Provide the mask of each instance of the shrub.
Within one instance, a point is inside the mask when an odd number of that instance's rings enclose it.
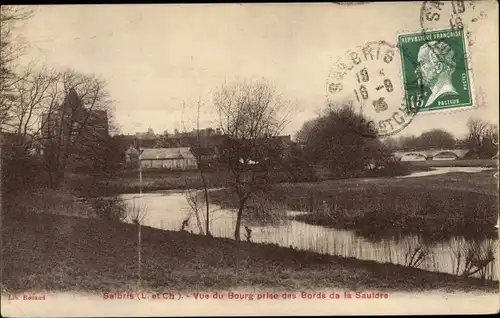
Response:
[[[35,188],[41,184],[40,172],[43,168],[41,160],[39,158],[22,151],[18,151],[14,149],[2,148],[2,190],[4,195],[21,191]]]
[[[120,222],[124,221],[127,217],[127,210],[124,202],[118,198],[115,197],[111,198],[107,198],[99,197],[94,200],[94,208],[98,218],[105,221],[112,222]]]
[[[387,177],[396,176],[400,176],[409,174],[411,172],[409,164],[405,162],[395,161],[389,161],[383,165],[377,168],[369,170],[371,171],[367,173],[367,176],[381,177],[383,176]]]

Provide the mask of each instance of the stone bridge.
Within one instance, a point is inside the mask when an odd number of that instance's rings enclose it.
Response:
[[[395,151],[394,153],[395,157],[400,158],[407,154],[420,154],[428,158],[432,158],[437,155],[443,153],[450,153],[450,152],[456,155],[460,159],[465,157],[470,151],[470,149],[417,149],[419,150],[415,150]]]

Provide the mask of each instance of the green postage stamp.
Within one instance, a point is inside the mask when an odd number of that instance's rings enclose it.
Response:
[[[463,29],[448,29],[432,31],[418,32],[398,36],[398,46],[400,50],[406,107],[407,112],[419,112],[453,108],[461,108],[473,105],[473,101],[470,77],[467,58],[466,43]]]

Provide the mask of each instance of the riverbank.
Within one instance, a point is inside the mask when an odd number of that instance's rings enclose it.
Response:
[[[161,169],[145,170],[143,173],[142,186],[139,177],[139,171],[122,171],[110,179],[105,180],[101,179],[96,180],[79,175],[72,175],[74,185],[71,187],[79,189],[83,196],[93,197],[103,195],[111,195],[127,193],[150,192],[165,190],[179,190],[191,188],[201,188],[204,186],[199,171],[170,171]],[[378,174],[388,173],[392,176],[406,176],[412,173],[431,171],[435,167],[484,167],[495,168],[497,164],[497,160],[483,159],[474,159],[472,160],[436,161],[431,160],[419,162],[405,162],[399,171],[385,172],[379,172],[375,171],[368,173],[366,177],[374,178],[383,177]],[[232,182],[232,178],[228,171],[218,170],[216,171],[206,171],[205,176],[208,188],[215,188],[224,187]],[[275,179],[272,183],[279,183],[288,182],[289,178],[285,173],[275,175]],[[326,174],[317,171],[316,181],[326,180],[330,178]],[[352,180],[359,180],[364,178],[353,178]]]
[[[475,173],[452,173],[414,178],[366,178],[342,180],[332,180],[310,183],[283,183],[270,186],[265,192],[265,198],[283,204],[290,210],[312,212],[295,217],[299,220],[311,224],[346,229],[355,229],[366,235],[391,235],[401,233],[418,233],[439,236],[461,235],[467,237],[495,237],[497,233],[494,227],[497,222],[498,208],[496,181],[491,170]],[[231,189],[221,189],[211,193],[211,199],[214,203],[233,208],[237,207],[237,199]]]
[[[90,178],[83,175],[74,174],[69,177],[72,187],[79,190],[83,196],[90,197],[129,193],[148,192],[152,192],[164,190],[178,190],[194,188],[202,189],[204,185],[200,172],[196,170],[180,171],[176,171],[161,169],[147,169],[142,172],[142,183],[141,183],[138,170],[124,170],[117,173],[111,178]],[[413,163],[401,163],[396,170],[380,170],[364,171],[365,178],[372,178],[384,176],[388,177],[403,176],[416,172],[430,171],[433,168],[423,165],[413,165]],[[234,178],[228,170],[222,169],[213,169],[204,172],[205,180],[208,188],[215,188],[226,187],[234,182]],[[268,180],[269,183],[276,184],[289,182],[292,178],[286,171],[273,171],[272,180]],[[310,179],[306,180],[302,180],[302,182],[313,182],[334,178],[327,172],[318,168]]]
[[[494,282],[425,271],[413,268],[300,251],[275,245],[238,242],[229,239],[209,238],[184,232],[174,232],[142,227],[142,287],[147,290],[192,291],[207,291],[243,288],[271,288],[293,291],[316,290],[324,288],[350,290],[365,290],[420,291],[429,290],[498,292],[498,281]],[[3,274],[2,289],[9,292],[36,291],[76,291],[99,292],[135,289],[136,280],[136,244],[137,232],[134,225],[121,223],[110,224],[102,221],[58,215],[25,213],[24,216],[10,217],[3,220],[2,239]]]
[[[79,192],[80,196],[87,197],[109,196],[119,194],[130,193],[149,192],[164,190],[179,190],[191,188],[203,188],[203,182],[199,171],[179,171],[157,170],[147,170],[142,173],[142,183],[140,180],[139,171],[125,170],[119,172],[111,178],[98,178],[94,179],[84,175],[74,174],[68,176],[69,183],[71,188]],[[227,184],[228,177],[225,173],[218,171],[205,172],[206,183],[209,188],[215,187],[220,187]]]
[[[411,166],[416,168],[417,167],[483,167],[496,168],[498,164],[498,160],[492,159],[459,159],[455,160],[435,160],[417,161],[411,162]]]

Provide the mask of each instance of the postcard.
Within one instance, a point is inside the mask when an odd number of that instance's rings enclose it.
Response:
[[[65,317],[351,315],[498,313],[500,307],[498,257],[498,120],[499,114],[498,3],[493,1],[405,1],[397,2],[362,2],[255,4],[153,4],[1,6],[0,174],[1,178],[1,314],[7,317]]]

